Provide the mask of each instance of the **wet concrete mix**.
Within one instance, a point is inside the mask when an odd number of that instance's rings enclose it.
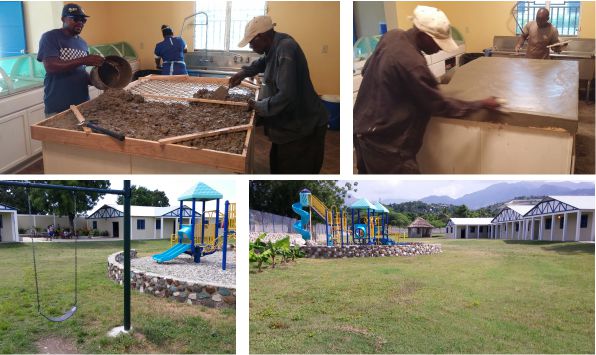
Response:
[[[247,124],[253,111],[247,111],[245,106],[224,105],[195,102],[189,103],[170,103],[147,101],[142,96],[133,94],[127,91],[118,89],[108,89],[98,97],[79,109],[86,120],[98,120],[97,124],[104,128],[123,134],[127,137],[155,141],[165,138]],[[194,147],[241,154],[244,147],[246,132],[241,131],[187,141],[178,143]],[[83,131],[72,111],[68,111],[63,118],[47,120],[43,125],[56,128]],[[236,93],[225,99],[232,101],[245,101],[255,96],[241,95]],[[210,93],[201,88],[193,97],[209,98]]]

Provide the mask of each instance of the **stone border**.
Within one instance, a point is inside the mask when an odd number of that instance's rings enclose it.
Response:
[[[153,295],[160,298],[166,298],[183,303],[198,305],[202,305],[213,308],[234,307],[236,302],[236,289],[213,285],[203,284],[191,281],[169,277],[153,273],[146,272],[131,268],[131,288],[139,290],[139,292]],[[117,252],[108,256],[108,277],[112,280],[122,285],[123,263],[123,252]],[[133,249],[131,252],[131,258],[137,258],[137,251]]]
[[[432,244],[416,242],[392,246],[386,245],[360,245],[334,246],[330,247],[324,246],[303,246],[299,249],[306,253],[305,258],[311,258],[323,259],[336,258],[365,257],[407,256],[428,255],[442,253],[442,246],[439,244]]]

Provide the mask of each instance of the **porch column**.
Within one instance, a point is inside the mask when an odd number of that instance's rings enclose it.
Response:
[[[465,230],[465,239],[469,239],[469,225],[466,225]]]
[[[160,221],[161,225],[160,234],[160,239],[163,239],[164,222],[164,220],[163,215],[161,218],[161,223]]]
[[[551,224],[550,241],[554,240],[553,239],[553,235],[555,222],[555,214],[554,214],[552,215],[551,216]]]
[[[568,224],[568,213],[564,213],[563,216],[564,220],[563,221],[563,227],[562,240],[565,241],[566,241],[567,228]]]
[[[576,214],[577,214],[576,227],[575,232],[575,236],[573,239],[573,240],[578,241],[580,240],[580,236],[581,230],[580,231],[581,221],[581,210],[578,210]]]
[[[592,218],[591,229],[591,233],[590,240],[593,241],[595,240],[595,223],[594,218],[595,216],[593,211],[592,214]],[[588,219],[589,217],[589,212],[588,214]],[[578,235],[579,237],[579,234]]]
[[[545,220],[544,215],[541,215],[540,218],[539,236],[539,240],[542,241],[543,239],[543,233],[545,225]]]

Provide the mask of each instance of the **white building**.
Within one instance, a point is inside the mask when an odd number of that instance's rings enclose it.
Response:
[[[179,229],[179,207],[159,207],[131,206],[131,239],[167,239]],[[124,215],[124,205],[106,204],[93,211],[87,218],[87,228],[108,232],[108,236],[116,238],[122,238],[124,227],[123,219]],[[189,224],[192,214],[192,210],[189,206],[184,206],[183,224]],[[200,221],[201,214],[195,210],[195,218]]]
[[[0,204],[0,243],[11,242],[18,242],[19,240],[18,232],[17,213],[16,209],[7,205]]]
[[[491,224],[492,218],[451,218],[446,227],[447,237],[455,239],[470,239],[489,238],[492,226]]]
[[[524,218],[525,214],[535,207],[535,202],[531,201],[525,203],[521,201],[515,201],[517,202],[507,204],[505,208],[502,209],[492,221],[493,225],[490,236],[491,239],[513,239],[522,240],[525,234],[524,232],[527,227]]]
[[[548,196],[537,202],[529,202],[517,201],[508,204],[493,218],[451,218],[447,225],[446,231],[448,238],[479,238],[551,241],[594,241],[595,235],[595,223],[594,219],[595,203],[595,196]]]
[[[525,214],[524,219],[526,224],[524,240],[568,241],[594,241],[595,235],[594,213],[595,207],[595,196],[548,196],[541,201],[533,208]]]

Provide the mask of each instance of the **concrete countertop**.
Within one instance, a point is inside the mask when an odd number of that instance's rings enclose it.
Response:
[[[507,113],[496,112],[487,110],[481,110],[465,118],[465,120],[480,121],[513,125],[523,127],[533,127],[558,130],[563,129],[573,134],[577,131],[578,119],[578,63],[573,61],[559,61],[518,58],[488,57],[481,57],[458,68],[449,84],[440,87],[446,96],[468,101],[483,99],[490,96],[502,98],[507,101],[504,107]]]

